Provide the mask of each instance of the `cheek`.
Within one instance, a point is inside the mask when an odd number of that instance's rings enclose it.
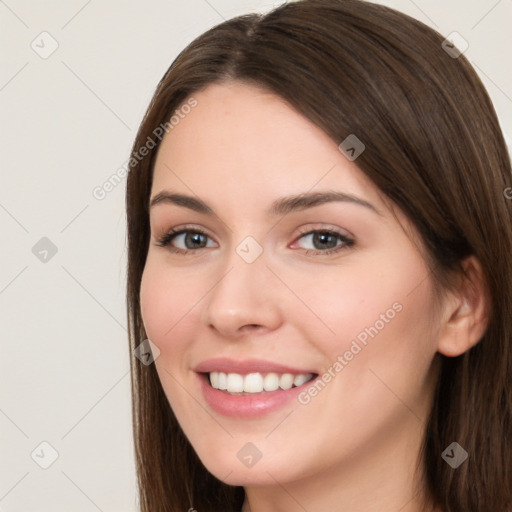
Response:
[[[146,333],[151,340],[157,342],[165,331],[171,326],[173,312],[172,303],[174,302],[172,295],[162,287],[162,276],[157,270],[148,259],[142,277],[140,293],[140,300],[142,317]]]
[[[421,418],[427,418],[429,370],[435,353],[435,338],[429,319],[429,310],[432,306],[432,289],[428,269],[415,254],[405,258],[390,265],[383,265],[383,258],[367,259],[337,273],[329,269],[303,282],[299,292],[304,301],[335,333],[331,333],[312,315],[302,321],[302,331],[308,333],[316,348],[322,352],[324,359],[321,378],[326,385],[318,390],[310,388],[302,395],[302,404],[308,404],[304,411],[304,425],[310,418],[322,414],[328,404],[344,404],[330,409],[331,422],[341,425],[338,431],[329,433],[341,446],[350,439],[354,446],[371,438],[380,427],[386,429],[400,418],[409,416],[416,421],[406,404],[412,404],[413,414]],[[318,436],[324,435],[325,426],[318,425]],[[347,424],[347,418],[353,421]],[[361,426],[354,429],[356,423]]]
[[[192,276],[187,275],[187,270],[183,271],[167,268],[165,264],[149,255],[142,277],[140,293],[141,312],[146,332],[149,338],[157,344],[162,351],[168,349],[168,344],[165,340],[173,339],[173,347],[178,350],[181,337],[176,335],[185,328],[197,310],[194,306],[201,297],[200,283]]]
[[[332,344],[325,350],[329,352],[329,360],[334,362],[340,354],[344,357],[342,378],[338,383],[339,400],[347,400],[346,392],[350,389],[352,412],[356,416],[370,410],[381,410],[381,416],[374,417],[375,425],[397,406],[407,414],[409,409],[401,407],[400,403],[414,404],[415,413],[420,417],[425,416],[424,401],[428,398],[425,393],[435,352],[435,337],[429,314],[433,304],[432,286],[428,270],[420,258],[405,258],[391,265],[381,265],[368,266],[368,270],[344,280],[348,293],[339,300],[338,321],[333,310],[329,310],[335,331],[339,334],[337,347]]]
[[[415,351],[432,353],[431,335],[428,322],[429,312],[432,306],[432,292],[428,269],[422,260],[416,255],[411,253],[408,258],[404,253],[401,260],[390,261],[382,255],[378,258],[366,258],[338,270],[331,268],[322,269],[309,278],[297,280],[294,289],[303,302],[314,314],[301,313],[303,330],[310,333],[310,338],[323,347],[323,352],[333,361],[357,340],[363,349],[375,344],[387,358],[391,350],[400,349],[405,357]],[[411,343],[421,339],[423,343]]]

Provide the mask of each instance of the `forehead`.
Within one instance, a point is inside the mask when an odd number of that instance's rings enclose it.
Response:
[[[163,189],[171,189],[208,198],[214,202],[218,197],[239,199],[250,205],[257,199],[329,189],[351,193],[383,206],[377,189],[358,167],[341,153],[337,144],[321,129],[298,112],[280,97],[256,87],[238,82],[211,85],[191,96],[198,102],[164,138],[159,149],[154,169],[153,194]]]

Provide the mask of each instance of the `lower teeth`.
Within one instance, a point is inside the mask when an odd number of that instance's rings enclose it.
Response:
[[[223,391],[230,394],[231,395],[244,396],[260,394],[272,392],[277,391],[286,391],[281,388],[277,388],[279,389],[272,391],[268,391],[264,390],[260,392],[230,392],[226,390],[221,390]],[[291,389],[292,389],[298,386],[293,385]]]

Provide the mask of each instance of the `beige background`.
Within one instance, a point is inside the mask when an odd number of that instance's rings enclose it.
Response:
[[[178,52],[197,35],[226,18],[257,10],[262,12],[282,2],[218,0],[87,1],[83,0],[39,2],[0,0],[0,33],[2,57],[0,71],[1,166],[0,209],[0,312],[2,336],[0,367],[0,512],[95,512],[135,512],[136,496],[131,432],[130,401],[124,291],[125,262],[124,181],[99,200],[92,193],[126,162],[135,133],[155,86]],[[510,67],[512,0],[392,0],[379,2],[402,10],[446,34],[457,31],[470,43],[466,53],[483,79],[496,106],[505,132],[512,135],[512,71]],[[59,456],[47,470],[40,467],[52,462],[53,449]]]

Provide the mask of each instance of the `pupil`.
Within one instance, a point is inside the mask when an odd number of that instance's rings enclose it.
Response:
[[[332,234],[328,233],[318,233],[314,235],[314,242],[319,241],[321,245],[322,244],[328,244],[330,248],[334,248],[336,245],[336,239]],[[330,238],[333,243],[329,244],[329,240]],[[322,247],[320,248],[326,248],[324,247],[326,246]]]
[[[199,244],[200,246],[202,242],[201,238],[204,236],[200,233],[195,233],[191,235],[189,233],[186,238],[186,242],[189,241],[191,241],[191,245],[197,247]],[[187,242],[186,245],[188,245]]]

